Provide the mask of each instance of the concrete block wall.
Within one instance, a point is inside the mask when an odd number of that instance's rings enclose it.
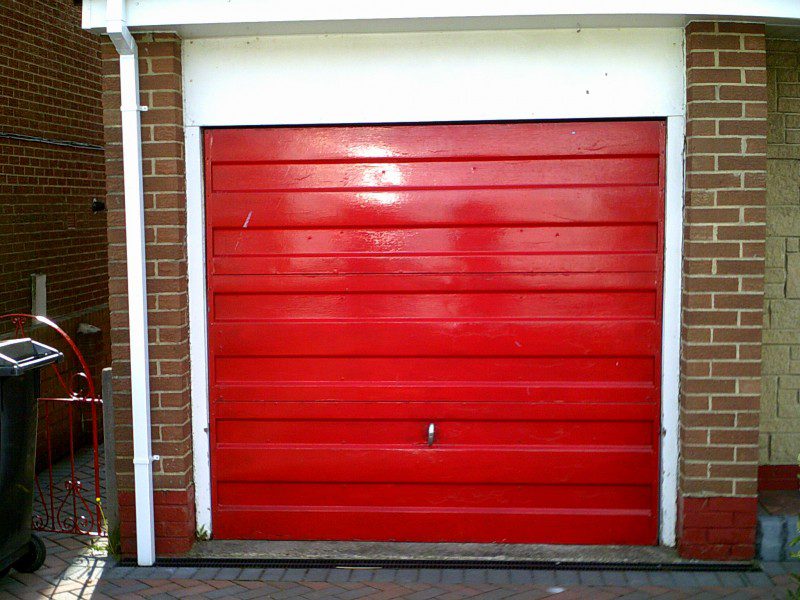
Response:
[[[767,186],[767,233],[763,347],[763,384],[761,406],[760,454],[762,489],[774,489],[782,487],[798,488],[796,465],[800,451],[800,41],[767,38],[768,91]]]

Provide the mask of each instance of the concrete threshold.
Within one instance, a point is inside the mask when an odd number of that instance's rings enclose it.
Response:
[[[424,560],[437,561],[458,560],[503,561],[531,561],[622,564],[703,564],[703,562],[684,559],[678,556],[674,548],[655,546],[600,546],[521,544],[443,543],[318,541],[264,541],[242,540],[211,540],[197,543],[187,557],[211,559],[251,559],[268,560],[272,559],[381,560]]]

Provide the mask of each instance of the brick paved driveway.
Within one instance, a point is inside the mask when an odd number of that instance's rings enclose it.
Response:
[[[287,569],[145,568],[116,567],[100,547],[91,548],[89,539],[64,535],[45,535],[48,548],[48,558],[44,567],[34,575],[14,573],[0,583],[0,598],[103,599],[243,598],[302,599],[367,599],[452,600],[470,598],[487,600],[555,598],[562,600],[577,598],[603,599],[622,598],[785,598],[791,571],[800,572],[800,563],[766,563],[764,573],[699,573],[673,572],[462,570],[412,570]]]

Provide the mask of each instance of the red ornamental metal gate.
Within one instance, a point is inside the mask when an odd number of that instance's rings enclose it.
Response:
[[[65,331],[52,321],[44,317],[25,314],[9,314],[0,316],[0,322],[11,321],[16,337],[38,337],[31,334],[32,325],[37,324],[48,328],[59,341],[66,358],[63,365],[56,364],[50,365],[53,383],[51,387],[57,391],[51,396],[45,395],[39,398],[39,430],[43,432],[44,448],[39,448],[37,454],[42,456],[46,466],[42,469],[37,468],[32,525],[33,529],[41,531],[89,535],[107,535],[101,500],[101,482],[99,440],[99,412],[102,408],[102,399],[98,397],[88,364],[75,343]],[[66,458],[60,459],[54,452],[52,434],[56,415],[67,420],[68,450]],[[88,422],[91,448],[82,448],[75,432],[76,419],[80,419],[83,428]]]

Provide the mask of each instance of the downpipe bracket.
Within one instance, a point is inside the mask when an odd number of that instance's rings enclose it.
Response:
[[[134,458],[131,462],[135,465],[148,465],[161,460],[161,456],[156,454],[151,456],[150,458]]]

